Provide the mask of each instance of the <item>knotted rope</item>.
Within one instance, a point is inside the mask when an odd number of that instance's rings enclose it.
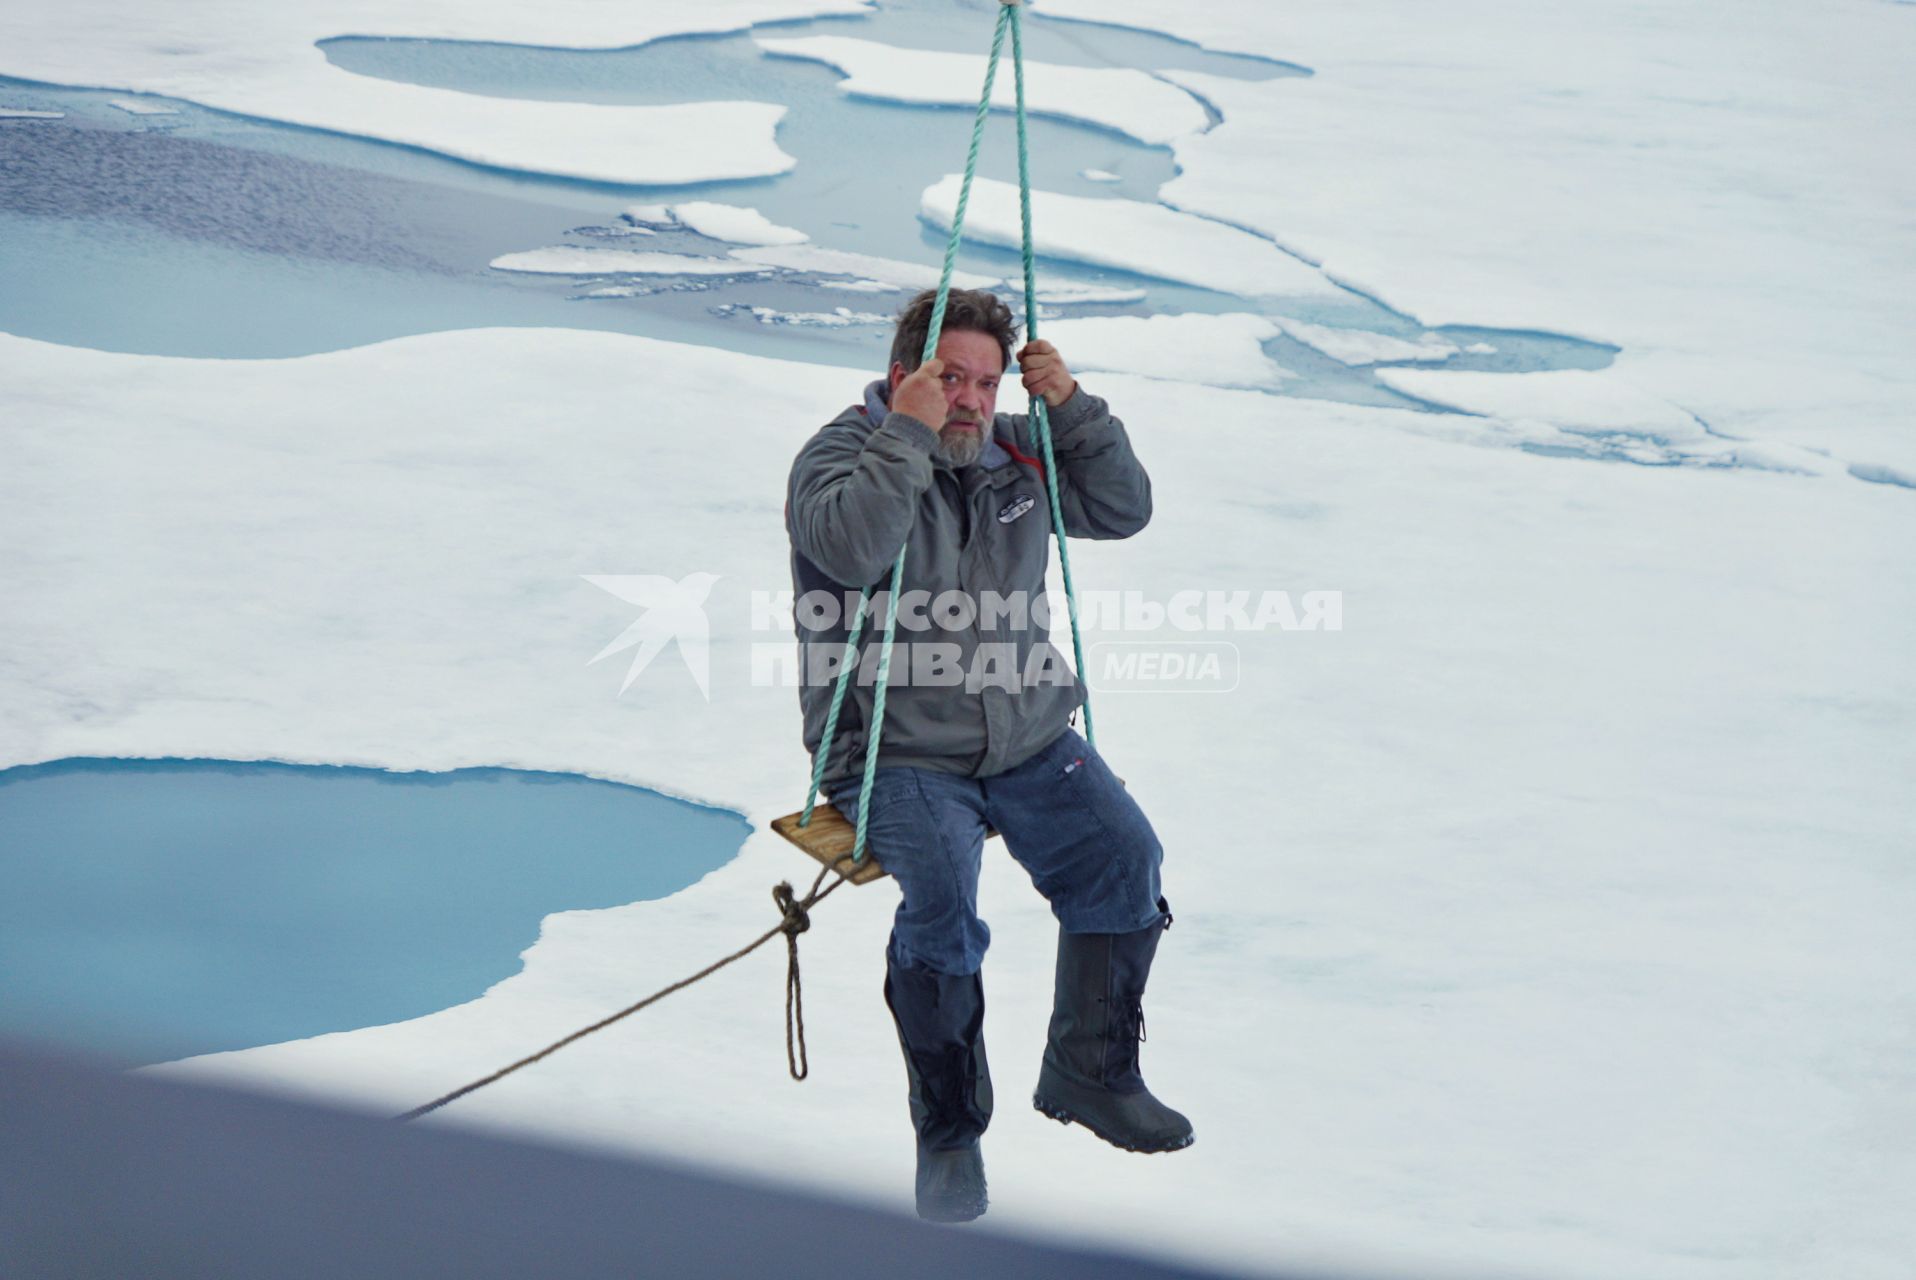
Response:
[[[804,1037],[801,981],[799,961],[798,934],[810,929],[811,923],[807,907],[796,902],[789,882],[780,882],[773,890],[773,896],[784,917],[780,930],[785,934],[788,945],[788,966],[786,988],[786,1044],[789,1073],[794,1080],[802,1081],[810,1074]]]
[[[774,937],[784,933],[788,941],[787,1003],[786,1016],[788,1070],[795,1080],[804,1080],[808,1074],[802,1014],[797,935],[810,928],[809,911],[846,881],[843,874],[820,891],[830,868],[822,868],[806,896],[797,899],[789,882],[781,882],[772,892],[781,913],[781,922],[747,945],[703,969],[478,1080],[454,1090],[393,1118],[405,1123],[440,1108],[654,1004],[669,995],[693,985],[758,949]]]

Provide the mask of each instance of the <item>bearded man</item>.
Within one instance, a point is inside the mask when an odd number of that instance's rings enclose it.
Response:
[[[880,748],[869,800],[868,848],[902,891],[889,940],[884,993],[903,1051],[917,1150],[917,1212],[934,1221],[968,1221],[988,1204],[980,1143],[994,1104],[983,1040],[982,964],[991,934],[977,913],[977,882],[988,829],[996,829],[1059,920],[1054,1006],[1033,1105],[1132,1152],[1176,1151],[1195,1140],[1188,1120],[1153,1097],[1137,1069],[1143,994],[1160,936],[1173,919],[1161,891],[1162,847],[1145,815],[1098,753],[1072,727],[1085,691],[1049,640],[1043,588],[1051,530],[1041,447],[1026,415],[997,414],[994,404],[1017,336],[1010,310],[990,292],[951,290],[934,358],[921,363],[936,293],[916,296],[898,318],[888,374],[802,446],[790,472],[786,509],[800,648],[802,732],[808,752],[826,752],[822,791],[849,820],[858,815],[883,623],[870,623],[832,742],[822,739],[854,610],[805,607],[873,592],[872,619],[880,619],[899,548],[908,546]],[[1075,538],[1123,539],[1145,528],[1152,511],[1150,480],[1106,402],[1082,389],[1053,345],[1034,340],[1015,353],[1023,387],[1048,405],[1064,531]]]

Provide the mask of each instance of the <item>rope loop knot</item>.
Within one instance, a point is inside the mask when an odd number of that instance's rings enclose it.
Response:
[[[786,1044],[789,1074],[794,1080],[803,1081],[810,1074],[804,1028],[798,935],[810,929],[811,923],[808,908],[824,896],[819,890],[828,869],[822,869],[805,899],[797,899],[791,883],[781,881],[772,889],[772,896],[784,919],[774,932],[782,932],[787,937],[788,965],[786,983]],[[832,888],[845,881],[842,875]]]
[[[809,930],[811,923],[807,907],[796,899],[792,885],[788,882],[781,882],[772,889],[772,895],[784,919],[780,927],[789,937]]]

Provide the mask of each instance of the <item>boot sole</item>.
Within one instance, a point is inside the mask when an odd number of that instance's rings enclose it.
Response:
[[[988,1203],[978,1203],[974,1210],[970,1205],[960,1209],[928,1212],[921,1206],[917,1212],[920,1219],[929,1222],[945,1225],[953,1225],[974,1221],[984,1216],[988,1209]]]
[[[1102,1140],[1123,1150],[1143,1154],[1167,1153],[1187,1148],[1195,1143],[1194,1133],[1179,1142],[1156,1146],[1140,1146],[1121,1140],[1066,1108],[1046,1101],[1039,1095],[1033,1095],[1033,1105],[1037,1111],[1065,1125],[1078,1124]]]

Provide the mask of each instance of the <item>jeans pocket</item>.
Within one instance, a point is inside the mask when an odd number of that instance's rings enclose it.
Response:
[[[896,779],[880,778],[872,781],[869,814],[872,819],[895,806],[903,795],[913,794],[908,782],[902,790]],[[863,783],[849,786],[830,797],[832,803],[848,821],[856,823]]]

